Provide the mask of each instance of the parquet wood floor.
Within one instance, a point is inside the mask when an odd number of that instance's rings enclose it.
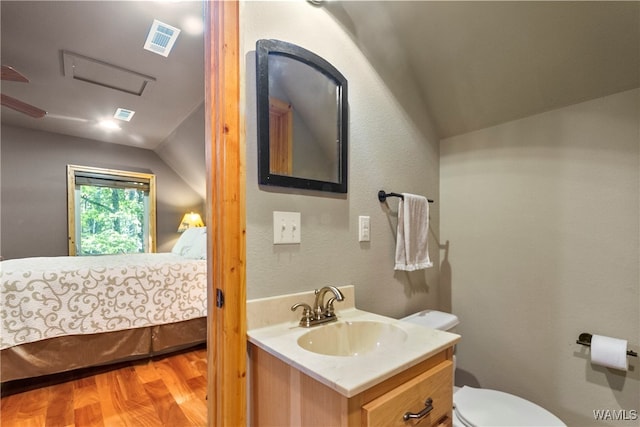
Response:
[[[207,418],[206,392],[207,382],[206,349],[202,347],[176,354],[121,364],[109,369],[99,368],[77,378],[8,395],[1,397],[0,422],[1,427],[88,427],[97,426],[110,427],[120,426],[143,427],[187,427],[206,426]]]

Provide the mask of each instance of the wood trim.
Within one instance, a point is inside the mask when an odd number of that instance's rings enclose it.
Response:
[[[68,256],[75,256],[76,254],[75,222],[75,175],[73,167],[71,165],[67,165],[67,206],[68,228]]]
[[[270,173],[279,175],[292,176],[293,172],[293,113],[291,104],[285,102],[275,97],[269,97],[269,145]]]
[[[205,1],[205,82],[207,189],[208,257],[209,261],[208,290],[208,426],[246,426],[246,345],[245,198],[245,180],[243,120],[239,110],[240,93],[239,64],[239,3],[235,1]],[[218,288],[225,295],[223,308],[216,307],[216,292]]]

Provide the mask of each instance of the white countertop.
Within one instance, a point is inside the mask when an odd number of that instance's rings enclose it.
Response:
[[[306,328],[300,327],[297,321],[288,321],[248,330],[249,341],[260,348],[345,396],[352,397],[373,386],[427,359],[459,341],[460,335],[431,329],[410,323],[359,310],[352,306],[336,311],[338,322],[357,321],[373,321],[389,323],[407,332],[407,339],[402,345],[391,348],[381,348],[371,352],[355,356],[326,356],[303,349],[297,343],[300,336],[323,325]]]

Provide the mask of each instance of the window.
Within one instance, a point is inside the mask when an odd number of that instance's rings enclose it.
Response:
[[[68,185],[68,225],[69,255],[94,255],[126,253],[156,252],[155,209],[155,175],[151,174],[80,166],[67,165]]]

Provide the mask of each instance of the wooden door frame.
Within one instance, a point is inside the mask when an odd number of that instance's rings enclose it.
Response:
[[[208,350],[208,426],[246,426],[246,303],[245,234],[246,226],[245,203],[245,176],[244,117],[240,114],[239,31],[239,1],[205,1],[205,99],[207,185],[208,263],[208,330],[207,334]]]
[[[293,176],[293,112],[291,104],[274,97],[269,97],[269,173],[274,173],[280,175]]]

